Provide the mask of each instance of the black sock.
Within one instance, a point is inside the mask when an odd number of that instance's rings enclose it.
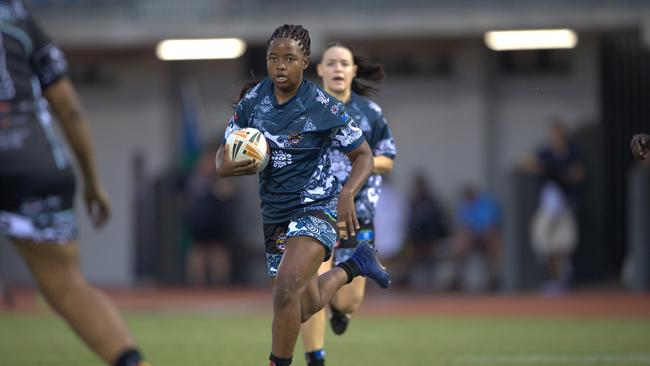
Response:
[[[336,267],[342,268],[346,273],[348,277],[348,279],[346,283],[350,283],[356,277],[360,274],[360,270],[358,265],[354,260],[348,259],[348,260],[341,262],[336,265]]]
[[[270,362],[270,366],[287,366],[291,365],[292,359],[292,357],[286,358],[280,358],[275,356],[271,353],[269,358]]]
[[[128,349],[122,353],[117,359],[114,364],[114,366],[137,366],[144,359],[140,353],[137,349]]]
[[[324,366],[325,364],[325,351],[324,349],[320,349],[311,352],[305,353],[305,357],[307,364],[307,366]]]

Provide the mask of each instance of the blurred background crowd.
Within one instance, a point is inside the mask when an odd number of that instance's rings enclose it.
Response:
[[[342,40],[386,66],[387,80],[375,100],[382,106],[399,149],[394,171],[386,177],[377,212],[377,249],[393,273],[397,285],[424,291],[537,291],[555,297],[577,288],[623,287],[641,292],[650,288],[650,180],[647,166],[633,161],[628,144],[633,133],[650,131],[650,3],[640,0],[552,0],[541,2],[506,0],[301,1],[113,0],[35,0],[28,2],[44,28],[62,47],[70,62],[72,78],[89,115],[101,178],[113,203],[114,217],[104,230],[96,234],[81,214],[82,267],[90,282],[113,287],[150,286],[254,286],[267,285],[256,177],[219,179],[212,163],[241,84],[265,76],[265,41],[271,31],[284,22],[302,24],[312,33],[312,66],[327,41]],[[156,45],[163,39],[237,37],[245,42],[245,52],[232,59],[165,61],[156,56]],[[547,48],[497,50],[486,40],[489,30],[568,29],[576,38],[574,44]],[[0,274],[12,286],[31,285],[29,274],[11,246],[0,244]],[[313,66],[306,75],[318,83]]]

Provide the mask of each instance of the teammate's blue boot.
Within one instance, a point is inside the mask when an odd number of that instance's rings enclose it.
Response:
[[[355,250],[349,259],[355,262],[359,269],[359,274],[365,277],[368,277],[374,280],[380,287],[385,289],[389,287],[391,282],[390,279],[390,275],[379,261],[376,256],[375,250],[366,242],[362,240],[357,246]]]

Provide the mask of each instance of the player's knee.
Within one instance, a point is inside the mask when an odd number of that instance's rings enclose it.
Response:
[[[301,307],[301,322],[304,323],[309,320],[312,316],[322,309],[317,303],[311,303],[307,304],[303,303]]]
[[[284,276],[280,276],[276,279],[273,297],[274,305],[277,307],[283,307],[295,301],[299,301],[306,286],[306,282],[297,276],[286,275]]]
[[[317,311],[318,310],[312,309],[306,309],[302,308],[301,311],[301,323],[304,323],[308,321]]]
[[[361,297],[357,298],[355,297],[353,298],[345,299],[345,301],[338,301],[340,302],[334,304],[335,307],[340,311],[349,314],[354,313],[360,306],[362,302],[363,298]]]
[[[348,304],[349,305],[342,310],[342,311],[349,314],[354,313],[360,306],[362,302],[362,300],[360,299],[354,299]]]

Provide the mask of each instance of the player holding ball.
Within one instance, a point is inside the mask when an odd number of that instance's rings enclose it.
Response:
[[[360,227],[356,215],[354,197],[366,182],[373,169],[373,154],[362,133],[346,110],[344,104],[303,78],[303,72],[309,66],[310,40],[308,31],[299,25],[283,25],[275,30],[267,43],[266,61],[268,76],[245,93],[237,106],[226,131],[224,141],[235,131],[247,127],[253,127],[262,132],[270,145],[271,157],[267,167],[260,172],[260,195],[266,249],[268,274],[274,277],[273,296],[272,349],[269,359],[272,366],[290,366],[301,324],[326,305],[338,290],[358,276],[368,276],[386,289],[390,283],[389,275],[377,259],[374,250],[366,243],[361,243],[350,258],[319,276],[317,272],[322,262],[328,260],[338,237],[345,239],[355,236]],[[222,176],[256,174],[260,164],[254,160],[233,161],[222,145],[216,156],[217,172]],[[347,182],[341,187],[331,170],[329,152],[331,147],[338,147],[351,160],[352,166]]]

